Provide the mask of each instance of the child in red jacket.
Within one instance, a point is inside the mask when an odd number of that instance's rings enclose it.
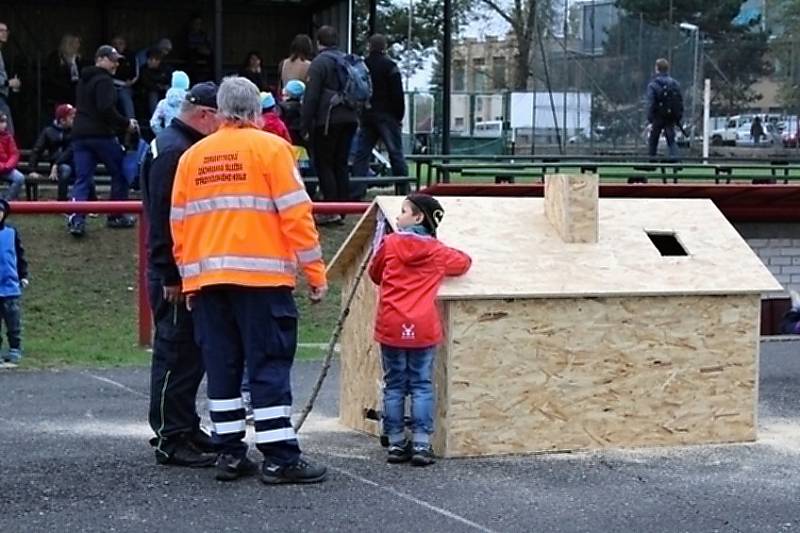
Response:
[[[401,213],[397,220],[398,232],[385,237],[374,254],[369,270],[370,277],[379,287],[380,298],[375,328],[375,340],[380,343],[384,376],[383,429],[389,441],[387,461],[391,463],[410,461],[418,467],[434,463],[430,439],[433,432],[434,396],[432,378],[436,348],[442,339],[442,327],[436,303],[437,294],[444,277],[462,275],[470,268],[471,260],[467,254],[446,246],[436,239],[436,231],[445,211],[435,198],[422,194],[411,194],[403,201]],[[413,424],[411,441],[406,440],[404,422],[406,394],[410,394]]]
[[[262,92],[261,95],[263,130],[281,137],[291,144],[292,140],[289,132],[285,124],[277,113],[276,105],[276,101],[273,95],[268,92]]]
[[[8,117],[5,113],[0,113],[0,180],[10,183],[7,191],[0,195],[3,199],[10,200],[16,200],[18,197],[25,182],[25,176],[16,168],[19,162],[20,154],[15,141],[8,129]]]

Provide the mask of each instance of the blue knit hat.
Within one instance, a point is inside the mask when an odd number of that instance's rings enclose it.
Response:
[[[293,79],[286,83],[285,88],[286,93],[291,97],[299,99],[304,95],[305,89],[305,84],[299,80]]]
[[[275,107],[276,103],[274,96],[269,92],[260,92],[261,100],[261,106],[262,110],[267,110]]]
[[[190,81],[188,76],[185,72],[177,70],[172,73],[171,84],[171,88],[177,88],[181,89],[188,90],[190,86]]]

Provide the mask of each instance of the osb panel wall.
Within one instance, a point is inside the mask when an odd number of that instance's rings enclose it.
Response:
[[[559,174],[545,176],[545,214],[564,242],[569,243],[596,243],[598,239],[598,226],[599,178],[596,174],[564,175]]]
[[[530,300],[459,301],[450,303],[452,350],[449,359],[449,400],[447,416],[447,456],[464,456],[598,448],[750,441],[755,439],[756,417],[759,299],[757,295],[713,297],[662,297]]]
[[[434,372],[434,388],[436,405],[434,422],[435,428],[432,443],[436,455],[444,455],[447,448],[447,442],[446,421],[448,413],[449,399],[449,388],[448,369],[450,362],[449,357],[452,347],[451,337],[449,333],[451,328],[450,319],[450,302],[440,302],[439,307],[440,315],[442,320],[443,336],[443,341],[438,348],[436,356]]]
[[[377,293],[376,288],[365,271],[352,303],[349,315],[345,322],[341,337],[340,416],[342,423],[351,428],[377,435],[380,427],[376,422],[364,418],[364,408],[383,409],[379,402],[379,393],[382,377],[379,347],[373,340],[374,323],[377,306]],[[342,292],[343,300],[350,291],[360,264],[368,250],[363,250],[361,255],[356,258],[345,271]]]

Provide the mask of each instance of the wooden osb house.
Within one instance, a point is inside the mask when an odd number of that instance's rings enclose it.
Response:
[[[757,413],[760,293],[782,288],[710,200],[598,199],[597,176],[548,176],[545,198],[440,197],[446,213],[438,235],[445,243],[469,252],[474,262],[467,276],[446,280],[439,294],[445,333],[436,364],[435,381],[437,401],[435,452],[444,457],[472,456],[615,447],[653,446],[750,441],[756,439]],[[341,420],[347,427],[377,435],[380,425],[364,416],[368,409],[381,409],[381,373],[379,352],[372,335],[377,298],[376,288],[366,276],[360,284],[341,341]],[[343,280],[343,294],[350,291],[360,263],[371,248],[379,212],[393,225],[402,203],[401,197],[379,197],[363,216],[331,264],[329,276]]]

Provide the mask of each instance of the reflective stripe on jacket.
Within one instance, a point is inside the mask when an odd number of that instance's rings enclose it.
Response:
[[[180,159],[173,189],[170,221],[174,244],[173,251],[182,279],[184,292],[192,292],[211,285],[228,284],[257,287],[278,286],[295,286],[297,268],[303,270],[310,285],[319,287],[327,284],[318,236],[312,215],[312,205],[296,169],[291,146],[283,140],[252,127],[239,128],[224,126],[217,132],[196,143]]]

